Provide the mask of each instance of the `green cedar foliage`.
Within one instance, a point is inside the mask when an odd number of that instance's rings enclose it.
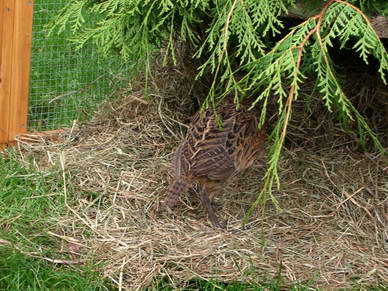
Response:
[[[195,49],[194,57],[199,59],[201,64],[198,69],[198,76],[211,75],[214,81],[211,86],[204,106],[213,105],[224,96],[231,93],[235,95],[236,107],[244,94],[255,92],[257,97],[252,106],[260,103],[261,113],[261,125],[265,123],[267,108],[271,98],[277,97],[278,120],[271,135],[272,144],[270,150],[268,166],[263,189],[251,210],[260,202],[265,202],[270,197],[277,204],[271,193],[274,183],[279,186],[278,163],[292,111],[293,101],[298,98],[301,84],[308,74],[314,73],[316,77],[316,85],[328,110],[336,109],[342,119],[349,120],[357,122],[361,140],[368,136],[380,151],[384,150],[365,120],[355,108],[343,91],[328,51],[333,45],[334,41],[342,47],[351,47],[366,64],[373,56],[379,63],[378,72],[385,83],[388,66],[388,54],[364,13],[373,12],[388,16],[388,5],[385,0],[329,0],[319,7],[318,13],[300,24],[291,28],[288,34],[273,41],[284,25],[280,16],[296,5],[297,0],[273,0],[269,1],[245,0],[70,0],[53,24],[52,29],[61,32],[69,28],[73,33],[72,41],[79,47],[91,42],[95,43],[105,57],[115,51],[125,59],[143,65],[145,73],[149,74],[153,51],[163,46],[167,49],[167,53],[175,60],[175,39],[190,42]],[[236,79],[236,71],[243,72],[244,78]],[[93,19],[92,23],[85,23],[86,14]],[[316,9],[317,1],[311,1],[312,8]],[[309,1],[300,0],[304,5],[308,7]]]

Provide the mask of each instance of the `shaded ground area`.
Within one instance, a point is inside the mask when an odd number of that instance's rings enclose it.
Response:
[[[191,100],[178,101],[174,97],[153,95],[147,102],[139,92],[105,105],[90,123],[64,131],[56,140],[33,135],[23,137],[19,144],[21,158],[33,157],[32,164],[41,171],[59,171],[63,186],[62,194],[66,200],[70,215],[59,218],[57,231],[51,234],[61,242],[62,259],[71,264],[93,261],[102,263],[102,272],[119,286],[127,288],[145,287],[163,277],[169,278],[178,287],[193,278],[215,279],[225,281],[263,282],[281,276],[285,287],[296,282],[318,287],[341,287],[386,285],[388,281],[388,171],[386,158],[381,154],[362,152],[348,133],[342,131],[329,115],[317,115],[311,120],[297,111],[303,104],[296,104],[294,120],[290,126],[288,143],[280,162],[281,188],[273,190],[282,210],[278,211],[269,203],[254,214],[245,229],[241,228],[241,220],[260,189],[265,166],[259,164],[231,182],[219,200],[222,206],[218,213],[228,220],[228,232],[212,229],[198,201],[187,195],[174,213],[156,213],[168,185],[172,152],[184,134]]]

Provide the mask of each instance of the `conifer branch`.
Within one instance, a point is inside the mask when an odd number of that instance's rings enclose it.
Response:
[[[162,44],[167,43],[167,57],[175,60],[174,40],[190,41],[195,50],[194,55],[200,63],[197,76],[209,75],[212,80],[208,96],[203,106],[214,106],[231,91],[235,92],[236,107],[242,95],[248,93],[255,96],[251,107],[261,104],[260,127],[266,122],[267,106],[276,97],[278,120],[271,134],[272,144],[269,151],[268,168],[264,178],[264,186],[248,213],[252,212],[258,204],[271,199],[277,207],[277,202],[271,191],[275,183],[279,188],[278,164],[292,113],[293,102],[298,98],[301,84],[305,79],[304,74],[313,72],[316,76],[316,84],[326,108],[331,112],[334,105],[339,114],[348,120],[357,122],[362,141],[366,135],[372,140],[376,148],[383,152],[382,146],[366,121],[353,105],[342,89],[328,51],[336,39],[342,48],[351,44],[351,49],[355,51],[366,64],[372,55],[379,63],[378,73],[385,83],[388,70],[388,55],[362,5],[356,5],[364,2],[356,0],[330,0],[322,4],[316,1],[320,9],[300,24],[290,28],[290,32],[281,39],[274,42],[273,36],[278,35],[284,25],[280,17],[286,15],[288,10],[296,5],[297,0],[282,0],[260,1],[254,0],[212,1],[208,0],[180,1],[163,0],[153,1],[131,0],[111,0],[101,1],[69,0],[51,27],[51,34],[55,31],[62,33],[70,31],[72,40],[79,49],[93,42],[104,56],[112,57],[112,53],[118,54],[127,61],[138,65],[146,75],[146,81],[150,75],[153,52],[158,50]],[[238,82],[235,76],[236,66],[244,75]],[[314,5],[309,1],[305,1],[306,5]],[[383,12],[388,16],[388,7]]]

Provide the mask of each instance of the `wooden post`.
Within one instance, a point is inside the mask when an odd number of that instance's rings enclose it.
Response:
[[[8,144],[13,142],[18,134],[25,133],[27,129],[28,100],[29,88],[29,81],[31,50],[32,34],[33,0],[0,0],[0,144]]]

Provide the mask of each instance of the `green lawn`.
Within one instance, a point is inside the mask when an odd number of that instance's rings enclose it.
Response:
[[[57,267],[38,259],[31,258],[20,253],[10,248],[0,248],[0,290],[87,290],[109,290],[108,285],[100,278],[96,272],[91,271],[86,268],[80,269]]]
[[[79,266],[75,267],[52,264],[41,258],[54,256],[58,253],[59,247],[57,240],[47,232],[55,230],[57,218],[65,211],[63,198],[61,192],[61,184],[58,180],[58,175],[54,173],[39,172],[31,168],[24,167],[16,158],[13,149],[4,154],[0,154],[0,290],[106,290],[109,286],[98,273],[91,270],[91,266]]]
[[[65,206],[63,194],[63,185],[61,181],[61,171],[53,169],[49,172],[39,171],[20,162],[16,150],[11,149],[0,155],[0,290],[117,290],[96,271],[97,266],[56,264],[45,260],[44,258],[57,258],[70,259],[64,254],[60,254],[60,242],[50,232],[56,232],[58,219],[68,211]],[[271,283],[260,286],[256,286],[237,282],[230,284],[215,281],[195,280],[185,283],[183,290],[280,290],[281,280],[275,279]],[[147,290],[174,290],[171,284],[165,280],[160,280]],[[305,287],[296,286],[292,290],[309,290]]]
[[[227,283],[219,282],[215,280],[208,281],[201,279],[193,280],[186,283],[182,290],[198,290],[215,291],[219,290],[234,291],[243,291],[247,290],[252,291],[277,291],[284,290],[281,280],[275,279],[268,283],[260,285],[254,285],[246,283],[239,282]],[[169,282],[165,280],[161,280],[160,282],[153,287],[151,287],[147,290],[153,290],[166,291],[175,290]],[[314,290],[314,289],[306,286],[300,285],[295,285],[287,290],[297,291]]]

